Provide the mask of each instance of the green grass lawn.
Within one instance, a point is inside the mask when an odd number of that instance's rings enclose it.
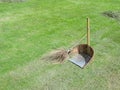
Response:
[[[116,19],[105,16],[101,13],[108,11],[120,12],[120,0],[29,0],[19,3],[0,3],[0,90],[119,90],[120,88],[120,22]],[[81,69],[68,61],[62,64],[55,64],[47,63],[41,60],[40,61],[41,56],[50,51],[62,47],[67,49],[73,44],[81,39],[86,33],[86,18],[89,17],[91,22],[91,45],[95,51],[95,55],[94,59],[85,69]],[[85,39],[80,43],[86,43],[86,39]]]

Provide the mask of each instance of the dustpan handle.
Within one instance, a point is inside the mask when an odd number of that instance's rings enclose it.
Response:
[[[87,45],[91,46],[90,45],[90,21],[88,17],[87,19]]]

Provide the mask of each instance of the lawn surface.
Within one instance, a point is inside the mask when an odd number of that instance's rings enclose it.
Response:
[[[120,12],[120,0],[28,0],[21,3],[0,3],[0,90],[120,90],[120,21],[110,17],[105,16],[101,13],[108,11]],[[91,22],[91,46],[95,49],[95,54],[94,61],[88,65],[85,69],[81,69],[68,61],[62,64],[55,64],[47,63],[41,60],[40,61],[41,56],[50,51],[62,47],[68,49],[72,45],[81,39],[86,33],[86,17],[89,17]],[[86,43],[86,39],[80,42],[82,43]]]

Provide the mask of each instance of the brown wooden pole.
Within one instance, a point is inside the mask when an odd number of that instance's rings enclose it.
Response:
[[[90,47],[90,21],[88,17],[87,20],[87,43]]]

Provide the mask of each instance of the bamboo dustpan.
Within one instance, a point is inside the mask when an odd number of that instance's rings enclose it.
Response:
[[[90,31],[89,22],[89,18],[87,18],[87,44],[82,44],[78,45],[72,49],[76,49],[77,51],[77,53],[68,60],[70,61],[76,65],[80,66],[79,67],[83,68],[92,60],[94,55],[94,51],[92,47],[90,47]]]

